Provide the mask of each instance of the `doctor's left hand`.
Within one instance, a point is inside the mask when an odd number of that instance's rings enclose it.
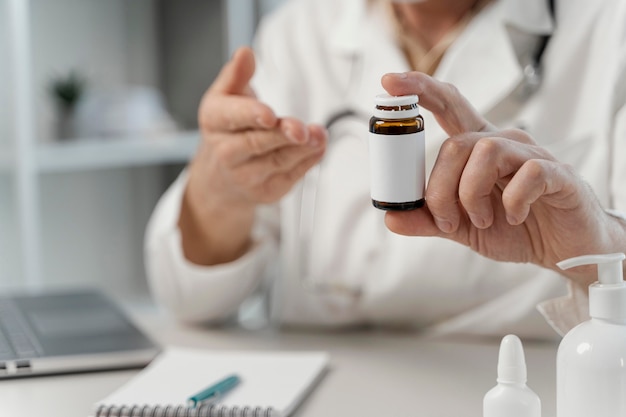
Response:
[[[426,206],[422,209],[406,212],[387,212],[385,220],[388,228],[398,234],[421,236],[436,236],[454,240],[491,259],[512,262],[529,262],[563,273],[555,266],[556,262],[575,256],[593,253],[608,253],[626,250],[626,223],[606,214],[589,185],[579,177],[574,168],[559,161],[524,132],[519,130],[497,130],[486,121],[452,85],[440,82],[422,73],[412,72],[404,74],[386,74],[382,80],[383,87],[392,95],[418,94],[420,98],[420,105],[432,112],[441,126],[451,136],[442,145],[430,176],[425,195]],[[585,288],[595,279],[595,267],[570,269],[566,275]]]
[[[309,125],[295,118],[277,116],[271,107],[257,98],[250,84],[256,68],[255,58],[252,49],[243,47],[237,50],[229,62],[224,66],[203,97],[198,110],[198,122],[202,138],[199,148],[190,164],[178,221],[184,256],[193,263],[199,265],[215,265],[231,262],[246,254],[252,245],[252,233],[257,205],[278,202],[306,172],[320,160],[325,151],[326,131],[321,126]]]

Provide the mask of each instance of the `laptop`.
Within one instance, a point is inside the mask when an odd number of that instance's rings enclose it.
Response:
[[[0,296],[0,379],[41,375],[143,367],[152,360],[159,351],[159,347],[137,328],[117,305],[101,292],[94,290],[85,290],[78,292],[66,292]]]

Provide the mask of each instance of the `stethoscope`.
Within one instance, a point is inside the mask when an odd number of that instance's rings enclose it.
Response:
[[[337,296],[352,299],[358,298],[362,292],[361,288],[346,284],[336,280],[310,276],[309,271],[310,256],[315,227],[317,198],[319,180],[324,160],[309,170],[303,179],[301,189],[301,204],[298,234],[300,243],[297,259],[300,277],[303,287],[310,292],[327,295],[331,294]],[[523,68],[523,77],[520,86],[517,90],[519,99],[525,101],[539,89],[543,79],[543,60],[547,46],[553,35],[549,34],[540,36],[527,64]],[[332,138],[341,137],[347,122],[353,120],[362,123],[369,119],[369,115],[361,114],[349,107],[331,113],[326,119],[324,125],[329,133],[329,148],[333,143]],[[351,63],[351,76],[343,97],[350,97],[360,84],[362,71],[361,58],[354,56]],[[555,15],[555,0],[547,0],[550,14],[554,21]]]
[[[548,44],[552,36],[551,34],[540,36],[536,47],[531,56],[530,62],[525,65],[523,69],[523,80],[520,90],[520,99],[527,99],[538,90],[542,82],[543,76],[543,58]],[[555,0],[547,0],[548,7],[551,19],[555,21]]]

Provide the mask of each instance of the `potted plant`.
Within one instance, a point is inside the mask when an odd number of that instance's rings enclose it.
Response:
[[[67,76],[57,77],[52,80],[50,86],[50,92],[56,105],[58,111],[57,128],[57,138],[62,140],[74,137],[74,114],[76,106],[84,93],[85,81],[76,71],[71,71]]]

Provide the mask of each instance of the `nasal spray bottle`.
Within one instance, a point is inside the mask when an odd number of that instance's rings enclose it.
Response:
[[[497,380],[498,384],[485,395],[483,401],[483,417],[541,417],[541,402],[537,394],[526,385],[527,377],[527,371],[524,352],[520,339],[514,335],[508,335],[503,338],[500,346],[497,373]]]
[[[584,265],[598,264],[598,281],[589,287],[589,312],[591,319],[582,323],[567,333],[560,343],[557,356],[557,417],[626,417],[626,283],[623,279],[622,262],[626,256],[620,252],[614,254],[582,256],[562,261],[556,265],[563,269]]]

